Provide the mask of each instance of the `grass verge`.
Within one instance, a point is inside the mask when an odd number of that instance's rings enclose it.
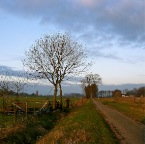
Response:
[[[90,100],[85,101],[83,105],[82,106],[82,102],[77,105],[72,111],[63,121],[59,121],[59,123],[46,135],[37,142],[37,144],[83,144],[114,144],[118,143],[117,139],[114,136],[114,135],[106,123],[106,122],[101,115],[97,112],[95,107],[92,101]]]

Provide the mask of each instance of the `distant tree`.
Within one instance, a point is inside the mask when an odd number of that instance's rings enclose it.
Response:
[[[77,42],[73,41],[69,34],[65,33],[66,34],[56,33],[58,34],[50,35],[46,35],[42,38],[36,41],[35,45],[34,45],[25,53],[26,57],[23,61],[24,66],[27,67],[27,70],[36,77],[47,79],[54,87],[54,103],[53,108],[55,109],[56,105],[56,101],[57,91],[59,87],[60,89],[60,96],[62,99],[62,93],[61,84],[64,79],[68,77],[67,76],[71,74],[71,75],[78,74],[85,71],[87,66],[86,62],[85,60],[86,56],[82,48],[82,45],[78,44]]]
[[[17,97],[20,93],[22,93],[24,89],[28,82],[28,78],[25,73],[25,76],[24,74],[22,75],[21,73],[17,73],[16,75],[11,77],[11,83],[10,87],[12,91],[16,93]]]
[[[23,91],[24,87],[27,83],[28,82],[28,78],[24,77],[19,73],[16,74],[15,72],[15,74],[7,72],[0,72],[0,93],[1,95],[14,94],[14,93],[18,95],[20,93]]]
[[[85,86],[85,93],[87,98],[90,98],[91,96],[91,87],[92,86],[89,85]]]
[[[9,94],[9,93],[11,90],[11,82],[10,81],[11,77],[8,72],[5,72],[1,71],[0,74],[0,95],[3,96]]]
[[[96,97],[98,90],[98,84],[99,86],[102,82],[102,77],[101,79],[100,75],[96,74],[88,74],[88,76],[87,74],[83,80],[81,80],[82,86],[83,88],[84,86],[86,96],[87,98],[92,97]]]
[[[137,95],[137,97],[142,96],[144,96],[145,98],[145,87],[141,87],[137,89],[136,97]]]
[[[132,90],[128,90],[126,93],[126,96],[130,96],[133,95],[133,91]]]
[[[94,83],[95,84],[91,84],[91,87],[92,97],[95,98],[98,92],[98,86]]]
[[[129,90],[128,89],[124,89],[124,94],[127,95],[127,93]]]
[[[137,95],[137,88],[133,88],[134,97],[135,96]]]
[[[127,91],[125,95],[128,96],[137,96],[137,92],[138,90],[139,89],[135,88],[131,90],[127,90]]]
[[[112,92],[112,97],[121,97],[122,95],[121,91],[117,89]]]

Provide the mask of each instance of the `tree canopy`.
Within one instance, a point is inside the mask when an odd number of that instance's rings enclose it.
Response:
[[[25,53],[26,57],[23,61],[24,65],[31,74],[33,73],[36,77],[47,79],[50,83],[54,85],[54,103],[56,102],[56,98],[58,86],[59,86],[61,90],[61,82],[68,76],[66,75],[74,74],[72,75],[77,74],[84,71],[86,67],[86,62],[85,60],[86,56],[84,52],[83,47],[79,43],[74,41],[68,33],[60,34],[62,33],[57,33],[53,35],[46,35],[42,38],[36,41],[34,45],[32,45],[30,49]]]
[[[96,74],[90,74],[86,75],[84,79],[81,81],[82,85],[82,87],[84,90],[87,98],[92,97],[96,97],[98,90],[98,84],[99,86],[102,82],[102,77],[101,79],[100,75]]]

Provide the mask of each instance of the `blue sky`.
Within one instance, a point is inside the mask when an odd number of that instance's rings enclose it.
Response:
[[[16,70],[24,70],[23,65],[21,60],[25,57],[24,53],[37,39],[41,38],[45,34],[52,34],[58,32],[70,32],[73,38],[84,46],[85,51],[87,51],[89,59],[94,61],[94,64],[90,70],[90,72],[99,74],[103,80],[103,84],[121,84],[130,83],[145,84],[145,4],[144,0],[96,0],[62,0],[64,1],[56,0],[1,0],[0,5],[0,66],[6,66]]]

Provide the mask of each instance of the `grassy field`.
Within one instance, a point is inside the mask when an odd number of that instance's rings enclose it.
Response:
[[[43,102],[45,103],[47,100],[53,101],[53,95],[52,97],[42,96],[17,96],[19,97],[13,96],[9,96],[6,98],[5,96],[5,99],[8,103],[9,104],[17,100],[20,102],[34,102],[33,105],[35,105],[35,102],[40,102],[38,101]],[[78,98],[69,98],[72,100],[69,102],[73,103],[78,100],[76,99]],[[2,108],[2,105],[3,97],[0,97],[0,108]],[[63,99],[63,105],[65,105],[65,98],[63,97],[62,101]],[[58,98],[57,96],[57,100],[60,100],[59,96]]]
[[[1,129],[0,130],[0,143],[3,144],[35,144],[37,139],[43,136],[47,133],[55,126],[58,121],[66,116],[68,112],[68,110],[66,111],[67,110],[63,108],[63,109],[55,111],[56,112],[51,112],[48,114],[44,114],[36,116],[32,115],[30,115],[25,119],[22,121],[16,123],[5,128]]]
[[[131,97],[122,97],[118,98],[102,98],[98,100],[104,103],[104,104],[109,105],[114,108],[121,112],[122,112],[128,116],[132,118],[145,124],[145,97],[139,97],[141,98],[135,97],[137,98]]]
[[[11,143],[20,144],[27,143],[32,144],[36,143],[36,140],[40,137],[44,135],[55,126],[57,122],[65,118],[68,113],[70,110],[70,108],[65,108],[65,104],[64,107],[61,109],[56,110],[55,112],[53,111],[47,114],[31,115],[25,115],[20,116],[20,117],[15,123],[14,120],[14,115],[0,115],[0,138],[0,143],[5,144],[13,144]],[[75,105],[75,103],[81,98],[70,98],[71,106],[71,108],[72,110]],[[44,100],[47,98],[41,97],[29,97],[29,100],[32,101]],[[21,102],[25,101],[25,98],[23,97],[19,97],[19,99]],[[63,98],[63,102],[65,102],[65,98]],[[53,100],[53,98],[48,99],[51,100]],[[10,98],[13,99],[14,97]]]
[[[37,97],[19,96],[17,99],[16,96],[9,96],[4,98],[4,102],[6,106],[7,107],[11,106],[13,102],[17,101],[16,100],[20,102],[21,103],[25,103],[27,101],[41,101],[41,105],[39,106],[43,107],[42,106],[45,102],[46,101],[46,97]],[[15,123],[15,119],[13,115],[9,115],[0,113],[0,128],[6,127],[10,125]],[[2,111],[3,103],[3,97],[0,97],[0,111]],[[34,103],[30,102],[29,103],[29,107],[30,105],[34,107],[35,107],[36,103],[38,105],[37,103],[33,102]]]
[[[34,96],[17,96],[19,97],[13,96],[8,96],[10,97],[5,97],[5,102],[7,106],[7,107],[11,106],[13,102],[17,101],[21,103],[20,107],[21,106],[25,104],[25,102],[27,102],[27,107],[31,107],[40,108],[44,105],[47,100],[53,101],[53,97],[37,96],[38,97]],[[9,115],[0,113],[0,124],[0,128],[2,128],[6,127],[15,123],[15,119],[14,115]],[[70,101],[70,105],[73,106],[73,104],[79,99],[75,98],[71,98]],[[3,98],[1,96],[0,99],[0,112],[2,111]],[[25,117],[18,116],[17,119],[17,121],[19,121]],[[65,106],[66,105],[65,100],[65,98],[61,99],[63,100],[63,106]],[[57,100],[59,100],[59,97],[57,97]]]
[[[118,143],[118,142],[114,136],[114,135],[108,126],[105,121],[99,113],[97,112],[92,100],[83,100],[79,101],[73,109],[71,113],[64,119],[60,121],[57,124],[54,129],[53,128],[50,132],[37,142],[37,144],[62,144],[67,144],[71,143],[76,144],[114,144]]]

